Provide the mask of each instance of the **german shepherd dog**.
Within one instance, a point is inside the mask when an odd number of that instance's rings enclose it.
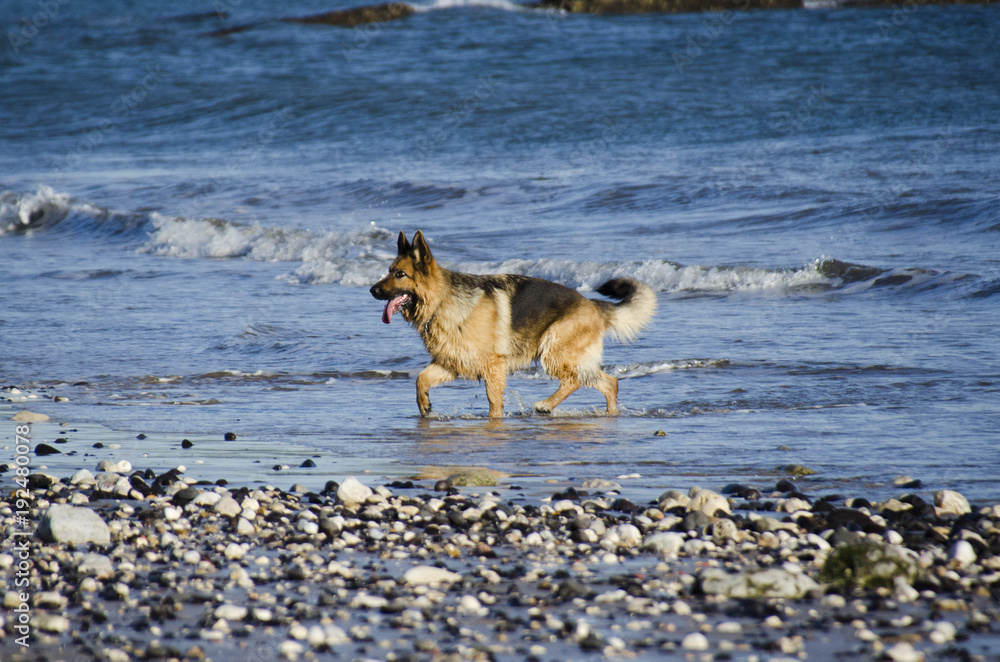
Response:
[[[561,384],[556,392],[533,406],[538,413],[549,413],[582,384],[596,388],[606,398],[608,415],[617,415],[617,379],[600,370],[604,335],[610,333],[623,340],[632,340],[651,318],[656,310],[656,296],[648,286],[628,278],[611,279],[596,289],[598,293],[613,299],[618,303],[587,299],[574,289],[549,281],[520,275],[476,275],[447,270],[436,262],[420,230],[416,232],[411,243],[401,231],[397,243],[398,253],[386,276],[370,288],[372,296],[386,301],[382,321],[388,325],[397,310],[420,334],[433,361],[416,377],[417,403],[421,416],[427,416],[431,410],[428,389],[459,377],[485,381],[490,418],[502,417],[507,373],[537,361]]]

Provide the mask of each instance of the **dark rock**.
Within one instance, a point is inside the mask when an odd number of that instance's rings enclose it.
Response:
[[[172,501],[175,505],[182,507],[193,500],[199,494],[199,490],[193,487],[188,487],[180,490],[173,496]]]
[[[299,468],[314,468],[317,466],[315,462],[311,459],[306,459],[306,460],[302,462],[299,466],[301,467]]]
[[[787,493],[796,491],[797,489],[793,482],[787,479],[782,479],[777,482],[774,489],[775,491],[783,493]]]
[[[611,509],[617,511],[625,513],[630,513],[642,512],[642,508],[641,508],[629,500],[624,498],[620,498],[613,501],[611,505]]]
[[[407,17],[415,11],[412,6],[401,2],[388,2],[379,4],[367,5],[322,13],[301,17],[280,19],[284,22],[304,24],[316,24],[349,27],[373,23],[382,23]]]
[[[228,432],[224,434],[224,440],[227,441],[235,441],[237,438],[236,434],[232,432]]]
[[[194,446],[194,443],[187,439],[183,439],[181,443],[181,447],[185,449],[188,449]]]
[[[53,479],[49,476],[43,474],[35,473],[28,476],[27,481],[27,487],[29,490],[44,489],[48,489],[53,483]]]
[[[885,529],[871,520],[868,516],[859,511],[848,508],[838,508],[824,514],[824,517],[831,527],[839,527],[856,528],[866,533],[883,533]]]
[[[576,579],[570,578],[559,584],[555,594],[558,599],[563,602],[572,600],[579,597],[580,598],[589,599],[597,594],[584,584]]]
[[[700,511],[692,511],[684,516],[680,526],[680,530],[685,531],[699,530],[712,522],[712,518],[708,515]]]
[[[732,483],[722,487],[721,494],[727,495],[731,494],[739,498],[750,500],[759,500],[761,495],[758,489],[736,483]]]
[[[554,8],[573,13],[618,14],[653,13],[670,13],[716,11],[733,11],[734,3],[730,0],[544,0],[530,6],[545,8]],[[743,9],[759,9],[800,8],[804,6],[802,0],[742,0],[738,5]]]
[[[61,451],[50,445],[45,443],[41,443],[35,446],[34,452],[36,456],[47,456],[57,454],[61,454]]]
[[[153,492],[152,488],[143,479],[140,474],[137,473],[130,476],[129,481],[133,489],[143,495],[143,497],[149,497]]]
[[[844,527],[839,527],[834,532],[828,542],[835,547],[845,544],[855,544],[867,539],[861,532],[852,531]]]

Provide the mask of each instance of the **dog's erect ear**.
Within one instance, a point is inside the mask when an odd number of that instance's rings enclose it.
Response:
[[[433,258],[430,250],[423,236],[421,231],[418,230],[415,234],[413,239],[411,253],[413,260],[418,264],[430,262]]]
[[[398,255],[403,255],[407,254],[411,250],[411,246],[409,242],[406,238],[405,234],[402,230],[398,235],[397,246]]]

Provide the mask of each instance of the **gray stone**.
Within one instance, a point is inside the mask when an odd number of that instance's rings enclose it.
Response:
[[[80,469],[79,471],[75,472],[69,480],[69,485],[90,484],[95,482],[94,474],[86,469]]]
[[[674,532],[657,532],[646,537],[642,545],[642,549],[652,551],[657,554],[664,556],[676,556],[683,546],[685,539],[682,534]]]
[[[612,490],[621,490],[621,485],[618,483],[607,479],[593,478],[584,481],[581,485],[582,489],[595,490],[603,490],[607,491]]]
[[[448,485],[452,487],[474,487],[497,486],[499,482],[495,473],[487,469],[471,469],[449,476],[447,479]]]
[[[362,483],[356,478],[352,476],[345,479],[338,488],[337,493],[337,500],[343,503],[363,504],[373,493],[372,489]]]
[[[79,544],[93,543],[100,544],[110,544],[110,530],[108,526],[95,511],[88,508],[71,506],[63,504],[52,504],[42,516],[37,531],[38,537],[48,542]]]
[[[964,496],[957,492],[949,490],[942,490],[934,493],[934,504],[937,508],[938,514],[947,514],[960,515],[970,513],[971,509],[970,505]]]
[[[11,419],[13,421],[30,423],[49,421],[49,416],[41,413],[32,412],[25,410],[21,410],[14,415]]]
[[[422,565],[411,568],[404,573],[403,578],[404,583],[412,585],[420,585],[444,583],[453,583],[461,580],[462,576],[459,574],[446,569],[433,566]]]
[[[45,613],[35,614],[31,619],[32,625],[39,630],[51,633],[62,633],[67,632],[70,628],[70,622],[68,618],[61,615]]]
[[[974,563],[977,559],[977,555],[974,548],[970,542],[966,540],[957,540],[951,546],[948,551],[948,556],[949,560],[955,563],[960,567],[965,567]]]
[[[819,573],[820,580],[827,583],[846,587],[873,588],[882,587],[892,589],[900,582],[912,584],[918,573],[916,561],[906,549],[898,546],[880,543],[864,538],[857,542],[840,544],[826,559]]]
[[[212,510],[217,514],[228,517],[236,517],[243,511],[240,505],[232,496],[225,496],[212,507]]]
[[[123,477],[113,472],[103,471],[96,476],[96,489],[101,492],[108,493],[113,493],[118,482]]]
[[[728,514],[731,513],[731,508],[727,498],[710,490],[698,488],[692,488],[689,495],[689,501],[686,507],[689,511],[696,512],[701,512],[710,517],[714,517],[717,511],[721,511]]]
[[[93,553],[83,554],[77,565],[77,573],[82,576],[92,576],[102,580],[113,577],[114,569],[111,559],[105,555]]]
[[[701,589],[707,594],[723,595],[734,598],[788,598],[795,599],[803,597],[807,593],[820,588],[816,581],[804,574],[789,571],[782,568],[770,568],[765,570],[744,572],[731,574],[720,568],[709,568],[700,573]]]

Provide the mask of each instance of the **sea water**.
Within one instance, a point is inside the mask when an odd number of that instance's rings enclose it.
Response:
[[[672,15],[590,16],[528,10],[504,1],[425,4],[407,19],[349,29],[273,21],[349,6],[313,0],[276,4],[256,0],[170,3],[32,2],[5,2],[0,60],[0,382],[43,396],[29,405],[60,420],[99,423],[114,431],[218,439],[228,430],[259,444],[291,442],[317,456],[316,475],[337,478],[359,463],[385,475],[410,475],[424,466],[478,465],[523,476],[626,479],[655,489],[741,482],[769,488],[791,462],[814,469],[813,489],[893,496],[893,478],[902,474],[982,500],[1000,495],[1000,125],[1000,13],[992,6],[849,8]],[[610,276],[638,277],[658,291],[659,314],[636,343],[606,345],[605,369],[620,379],[620,416],[608,419],[597,391],[582,388],[549,416],[533,415],[531,405],[556,387],[537,367],[509,378],[505,421],[490,423],[482,384],[459,381],[433,390],[434,417],[417,416],[413,379],[429,360],[417,334],[398,317],[387,327],[367,288],[387,271],[398,232],[419,229],[446,267],[478,273],[521,273],[556,280],[589,295]],[[207,33],[247,22],[256,26],[222,38]]]

